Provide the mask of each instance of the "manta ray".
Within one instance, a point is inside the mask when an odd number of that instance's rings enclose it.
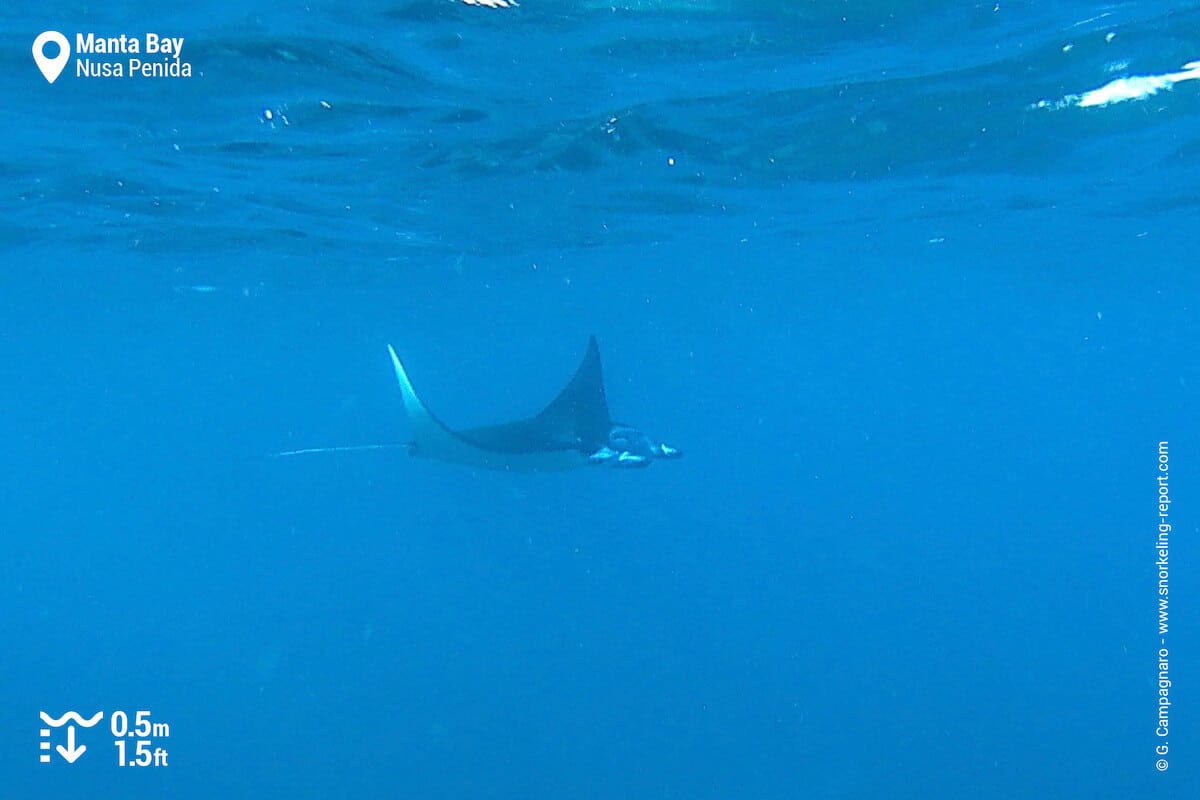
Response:
[[[468,429],[452,429],[433,414],[419,397],[395,349],[389,344],[388,350],[414,437],[405,445],[411,456],[476,467],[518,472],[560,471],[590,466],[647,467],[656,460],[681,458],[681,451],[655,439],[630,426],[612,421],[606,400],[599,349],[595,336],[590,337],[584,357],[572,378],[553,400],[535,415],[524,419]]]

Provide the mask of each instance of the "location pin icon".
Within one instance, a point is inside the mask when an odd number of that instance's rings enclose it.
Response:
[[[35,62],[45,78],[50,84],[54,83],[63,71],[70,57],[69,41],[62,33],[55,31],[44,31],[34,41],[32,51]],[[58,54],[52,58],[47,58],[43,52],[45,45],[50,42],[57,43],[59,50]]]

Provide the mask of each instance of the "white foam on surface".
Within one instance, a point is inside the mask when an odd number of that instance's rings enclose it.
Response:
[[[1117,103],[1148,98],[1162,91],[1173,89],[1176,84],[1191,80],[1200,79],[1200,61],[1193,61],[1184,65],[1181,71],[1156,75],[1121,77],[1098,88],[1078,94],[1069,94],[1056,101],[1042,100],[1032,104],[1030,108],[1045,108],[1060,109],[1070,107],[1103,107]]]

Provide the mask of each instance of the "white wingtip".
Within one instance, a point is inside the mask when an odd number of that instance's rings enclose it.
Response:
[[[388,349],[392,362],[397,381],[401,389],[405,409],[410,419],[418,430],[424,426],[426,419],[431,416],[418,396],[400,360],[393,347],[389,344]]]

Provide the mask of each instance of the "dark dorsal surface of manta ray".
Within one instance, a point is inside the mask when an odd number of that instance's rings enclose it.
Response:
[[[406,412],[412,427],[413,438],[407,445],[410,455],[452,463],[509,471],[559,471],[592,465],[623,467],[646,467],[655,460],[679,458],[681,452],[627,425],[611,420],[605,393],[599,349],[596,340],[592,335],[583,359],[573,377],[552,401],[536,415],[516,421],[468,429],[452,429],[433,414],[418,396],[406,371],[392,346],[388,348]]]

